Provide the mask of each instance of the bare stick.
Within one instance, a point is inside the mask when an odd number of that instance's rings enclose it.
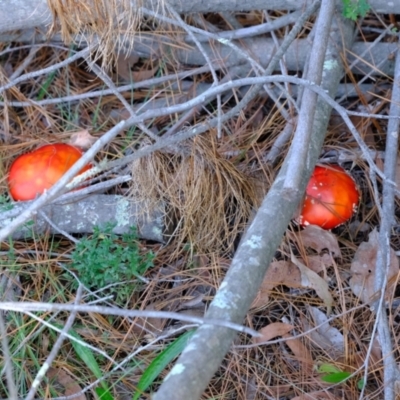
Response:
[[[18,400],[18,393],[16,385],[14,381],[13,372],[13,365],[8,343],[7,332],[3,317],[3,312],[0,312],[0,331],[2,346],[4,361],[4,367],[6,374],[7,385],[9,393],[9,400]]]
[[[61,62],[52,65],[52,66],[36,71],[27,73],[18,77],[18,78],[12,80],[8,83],[0,87],[0,94],[5,90],[10,88],[23,81],[39,76],[48,74],[60,68],[68,65],[79,58],[83,58],[90,53],[92,47],[88,47],[73,55],[73,56],[69,57]],[[31,103],[35,104],[34,102]]]
[[[285,230],[300,200],[300,196],[294,199],[288,199],[282,196],[283,183],[288,167],[287,159],[268,193],[244,237],[234,257],[228,272],[206,314],[207,317],[224,319],[237,322],[242,321],[255,295]],[[221,362],[228,349],[235,334],[224,328],[205,326],[199,328],[164,381],[157,393],[153,396],[154,400],[169,400],[198,399]],[[323,143],[331,107],[324,102],[319,102],[313,129],[316,133],[309,154],[310,164],[304,172],[299,192],[305,189],[307,182],[312,170],[312,166],[316,161]],[[352,26],[344,20],[339,26],[335,23],[334,28],[337,35],[335,44],[330,43],[330,53],[338,57],[338,43],[342,44],[342,38],[338,36],[339,31],[344,32],[343,42],[345,46],[350,43],[352,36]],[[344,69],[338,64],[323,78],[323,85],[330,93],[334,93]],[[293,156],[290,152],[288,158]]]
[[[172,312],[145,310],[127,310],[114,307],[109,307],[82,305],[60,304],[56,303],[26,302],[2,302],[0,305],[0,310],[23,312],[34,311],[65,311],[91,313],[97,313],[107,315],[113,315],[125,317],[165,318],[178,320],[201,325],[212,325],[221,326],[239,332],[246,333],[254,337],[261,337],[261,334],[254,330],[238,324],[223,320],[203,318]]]
[[[298,120],[296,131],[291,146],[292,155],[288,167],[288,172],[285,178],[284,188],[288,195],[292,192],[298,190],[299,184],[302,179],[305,164],[308,163],[307,156],[311,139],[312,128],[318,96],[313,92],[308,89],[305,89],[302,99],[301,111]],[[323,62],[328,44],[331,24],[335,7],[334,3],[330,0],[323,0],[317,20],[315,35],[308,68],[307,78],[319,85],[321,81],[323,69],[327,74],[332,67],[327,64],[325,67]],[[335,59],[327,59],[325,63],[333,63]]]
[[[393,352],[393,348],[389,325],[384,302],[387,284],[388,270],[390,266],[391,258],[390,236],[395,219],[394,214],[395,189],[394,185],[384,181],[383,186],[383,194],[381,218],[381,222],[379,232],[379,247],[376,264],[375,275],[374,288],[376,292],[380,292],[380,299],[373,304],[377,314],[375,324],[378,335],[378,339],[382,348],[382,352],[384,371],[384,400],[395,400],[395,383],[399,378],[399,372]],[[392,118],[388,124],[387,130],[384,169],[385,176],[391,181],[395,181],[396,177],[397,156],[399,127],[397,122]],[[390,115],[400,117],[400,54],[398,50],[396,57],[394,81],[390,109]],[[368,373],[368,364],[364,374],[365,383]],[[373,340],[372,339],[370,347],[372,347]],[[400,49],[400,46],[398,42],[398,49]],[[362,398],[362,392],[359,397]]]
[[[25,400],[33,400],[35,395],[36,391],[51,365],[55,359],[62,345],[66,338],[65,334],[69,331],[73,324],[77,315],[77,311],[73,311],[68,318],[66,323],[59,336],[53,346],[46,360],[38,372],[26,397]],[[79,286],[76,294],[76,298],[74,304],[78,305],[81,299],[82,293],[82,286]]]

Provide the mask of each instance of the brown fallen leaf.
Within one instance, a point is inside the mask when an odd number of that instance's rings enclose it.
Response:
[[[274,288],[279,285],[284,285],[293,288],[297,288],[301,287],[301,276],[299,271],[297,267],[292,263],[288,261],[276,261],[271,263],[265,276],[262,283],[258,293],[251,307],[254,308],[260,307],[264,305],[268,302],[268,298],[270,291]]]
[[[279,336],[283,336],[283,335],[288,333],[295,328],[294,327],[294,326],[285,323],[275,322],[277,323],[272,323],[262,328],[258,331],[262,336],[260,337],[254,337],[253,339],[253,343],[256,343],[254,344],[265,342],[273,339]]]
[[[335,257],[341,257],[341,253],[336,236],[331,232],[323,229],[318,226],[314,225],[309,225],[304,228],[299,234],[302,243],[305,247],[309,247],[315,250],[319,253],[326,249]]]
[[[312,330],[307,336],[316,344],[334,359],[343,354],[345,346],[343,334],[336,328],[327,323],[327,315],[315,307],[307,307],[314,320],[314,325],[309,324],[307,320],[303,319],[303,328],[305,332],[310,330],[315,327],[319,327],[315,330]]]
[[[307,266],[313,271],[317,273],[324,272],[326,272],[326,269],[334,265],[334,260],[331,254],[325,253],[321,254],[323,255],[317,255],[307,256]]]
[[[324,279],[303,264],[292,254],[291,257],[292,262],[298,267],[301,273],[301,283],[302,287],[307,287],[315,290],[318,296],[323,300],[325,305],[327,308],[327,315],[330,314],[333,302],[333,298],[329,290],[329,286]]]
[[[151,69],[143,69],[139,71],[132,71],[132,67],[139,61],[139,55],[133,52],[132,51],[128,57],[124,54],[119,54],[117,58],[116,67],[117,73],[119,77],[128,82],[139,82],[153,77],[159,67],[155,67]]]
[[[374,285],[376,265],[377,255],[379,247],[379,236],[377,230],[375,229],[370,233],[368,242],[361,243],[354,256],[350,270],[352,276],[349,282],[351,289],[356,296],[359,297],[362,303],[366,304],[373,300],[373,297],[375,293]],[[392,247],[390,250],[390,263],[387,278],[388,284],[386,290],[385,297],[388,298],[394,286],[395,280],[399,273],[399,261]]]
[[[89,131],[85,129],[71,134],[70,140],[69,140],[68,144],[78,147],[85,150],[88,149],[96,142],[97,138],[91,135],[90,135]]]
[[[63,388],[62,393],[63,396],[70,396],[80,392],[82,390],[80,386],[73,377],[73,376],[69,374],[63,369],[50,367],[47,373],[47,376],[50,382],[50,384],[60,386]],[[81,394],[73,398],[79,400],[86,400],[86,396],[83,394]]]
[[[139,317],[135,319],[135,323],[132,328],[132,331],[140,337],[144,336],[149,337],[151,341],[153,338],[158,336],[162,331],[165,325],[166,320],[161,318],[151,318]],[[150,304],[143,310],[148,311],[153,311],[158,310],[156,304]]]
[[[309,350],[301,343],[300,339],[295,338],[290,334],[283,334],[281,338],[290,339],[284,342],[290,349],[293,353],[297,361],[301,363],[303,368],[305,369],[304,373],[312,373],[312,370],[314,363],[312,356]]]

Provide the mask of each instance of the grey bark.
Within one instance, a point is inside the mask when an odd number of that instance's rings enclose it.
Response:
[[[223,282],[206,315],[207,318],[217,318],[241,323],[253,299],[293,214],[299,202],[320,152],[325,136],[331,107],[319,100],[312,130],[312,138],[309,150],[308,161],[304,166],[304,173],[296,196],[285,197],[283,193],[283,183],[287,172],[288,160],[295,155],[290,151],[279,174],[261,206],[253,222],[246,233],[236,253],[231,266]],[[154,396],[154,400],[182,400],[199,398],[227,352],[235,334],[232,330],[217,327],[206,324],[198,329],[158,391]],[[324,74],[322,85],[332,97],[335,93],[343,72],[339,51],[342,45],[350,47],[353,34],[352,24],[339,18],[335,20],[331,38],[335,38],[334,42],[330,41],[325,61],[332,67],[329,72]]]
[[[85,199],[63,205],[54,203],[43,207],[42,210],[55,226],[50,225],[39,212],[32,224],[26,224],[16,230],[12,235],[12,239],[20,239],[48,233],[59,233],[63,231],[71,234],[84,233],[91,233],[96,225],[102,227],[109,223],[115,224],[114,232],[118,234],[127,233],[131,226],[137,226],[139,238],[164,242],[164,234],[167,234],[165,219],[165,211],[162,204],[148,216],[144,216],[144,205],[133,200],[131,202],[126,196],[112,195],[91,195]],[[14,203],[12,210],[8,214],[19,215],[29,206],[31,202]],[[1,215],[0,230],[10,223],[13,218],[7,218],[7,211]]]
[[[397,49],[395,43],[379,43],[374,46],[367,42],[356,42],[346,54],[348,66],[358,60],[352,71],[356,74],[364,75],[368,74],[378,75],[380,70],[382,74],[393,76],[394,70],[394,59],[393,55]],[[204,56],[194,48],[190,49],[179,49],[172,43],[168,44],[168,38],[164,37],[162,45],[156,36],[149,34],[142,33],[135,38],[133,49],[134,52],[145,58],[160,57],[165,58],[169,53],[173,58],[173,62],[202,67],[205,63]],[[244,59],[239,54],[223,44],[212,41],[212,43],[203,43],[202,45],[205,51],[215,65],[233,66],[245,63]],[[309,39],[299,39],[290,46],[285,55],[285,64],[288,71],[303,71],[307,56],[311,47]],[[253,55],[258,62],[264,67],[268,65],[277,48],[271,38],[257,37],[248,42],[246,52]],[[49,41],[43,28],[42,33],[38,30],[25,30],[21,32],[0,34],[0,41],[5,42],[15,41],[29,43],[44,43]],[[78,35],[74,40],[81,45],[86,44],[85,39]],[[62,43],[60,35],[55,35],[51,41],[56,43]],[[279,64],[274,70],[279,71]],[[374,65],[378,68],[370,68]],[[361,55],[363,60],[359,60]]]
[[[398,147],[399,125],[398,120],[390,118],[387,129],[384,171],[385,177],[388,179],[383,182],[383,194],[381,223],[379,231],[379,249],[376,263],[374,289],[380,294],[383,299],[388,283],[387,281],[388,271],[391,261],[391,252],[390,239],[393,226],[396,222],[395,217],[395,186],[390,182],[395,182],[398,158]],[[393,346],[389,322],[386,312],[386,306],[384,301],[378,300],[374,305],[377,314],[376,320],[378,335],[378,339],[382,349],[382,353],[384,368],[384,395],[385,400],[393,400],[396,398],[395,389],[396,380],[399,381],[400,375],[393,352]],[[397,52],[395,66],[395,71],[390,109],[390,116],[400,118],[400,56],[399,52],[400,48],[399,43],[397,43]]]
[[[313,2],[310,0],[270,0],[267,2],[264,0],[250,0],[246,1],[234,0],[210,0],[196,1],[168,0],[169,5],[175,9],[178,13],[186,14],[193,13],[226,12],[258,10],[268,9],[271,10],[301,10]],[[0,33],[15,30],[32,28],[43,25],[49,25],[52,21],[52,17],[47,4],[47,0],[2,0],[0,10]],[[388,14],[400,13],[400,6],[398,0],[391,1],[381,0],[370,0],[369,3],[376,12]],[[147,8],[158,10],[160,0],[143,0],[143,5]],[[137,1],[131,1],[132,9],[136,8]],[[341,6],[341,1],[337,0],[337,4]]]

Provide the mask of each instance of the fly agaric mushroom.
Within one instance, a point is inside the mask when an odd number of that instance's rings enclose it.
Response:
[[[8,178],[8,183],[11,196],[15,200],[26,201],[35,199],[37,195],[41,194],[46,190],[53,186],[76,161],[81,158],[82,152],[77,148],[67,144],[59,143],[54,144],[45,145],[29,153],[20,156],[15,160],[11,166]],[[81,169],[79,174],[91,168],[90,164]]]
[[[357,185],[351,176],[342,168],[336,165],[328,166],[316,166],[308,184],[302,210],[300,216],[295,220],[302,226],[313,225],[317,225],[324,229],[332,229],[344,223],[349,220],[357,209],[360,197]]]

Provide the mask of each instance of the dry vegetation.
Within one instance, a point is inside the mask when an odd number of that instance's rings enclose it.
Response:
[[[123,272],[115,282],[105,281],[105,287],[83,286],[72,258],[78,241],[91,240],[92,235],[47,235],[25,240],[5,240],[1,246],[1,301],[17,301],[108,306],[124,310],[166,311],[201,318],[222,282],[244,230],[281,167],[291,141],[285,141],[276,156],[272,151],[290,119],[298,114],[294,102],[286,97],[299,89],[287,83],[286,94],[274,99],[263,92],[227,121],[181,143],[170,144],[138,160],[129,163],[129,155],[159,140],[231,110],[243,96],[245,88],[236,88],[197,106],[148,119],[127,129],[108,142],[96,156],[96,161],[127,160],[101,174],[101,182],[130,173],[133,180],[105,190],[107,194],[124,195],[146,204],[142,211],[146,216],[160,202],[166,203],[165,216],[168,233],[164,244],[141,240],[136,251],[142,256],[154,252],[153,267],[143,268],[143,274],[126,281]],[[333,114],[319,162],[340,162],[355,178],[363,195],[359,210],[351,222],[330,232],[311,232],[290,224],[261,289],[243,324],[263,334],[264,345],[248,334],[240,333],[205,392],[202,399],[338,399],[383,399],[384,371],[381,348],[375,330],[376,315],[366,299],[374,294],[373,283],[367,294],[357,293],[355,277],[361,275],[361,287],[373,276],[378,245],[370,233],[381,225],[376,199],[382,192],[382,180],[371,181],[370,168],[347,126]],[[62,26],[64,38],[70,40],[70,47],[55,41],[33,46],[22,42],[0,43],[0,79],[1,86],[23,74],[27,78],[2,92],[0,116],[1,148],[1,200],[9,208],[6,174],[15,157],[44,143],[67,142],[72,133],[87,128],[93,137],[100,138],[119,121],[140,112],[180,104],[210,88],[216,79],[227,82],[241,69],[216,63],[214,70],[196,72],[193,65],[183,63],[179,52],[196,46],[175,39],[185,31],[157,18],[142,17],[138,29],[173,45],[167,48],[154,42],[150,57],[132,47],[130,58],[115,52],[108,31],[97,21],[92,36],[105,45],[105,53],[94,49],[90,60],[88,54],[43,75],[28,75],[60,63],[81,50],[71,38],[84,32],[88,16],[79,8],[80,21],[70,17]],[[7,311],[0,322],[6,328],[14,381],[20,397],[26,398],[42,364],[51,356],[52,368],[38,385],[36,398],[56,398],[78,393],[75,399],[95,398],[102,390],[114,399],[131,399],[144,372],[154,359],[196,324],[161,316],[147,320],[141,316],[42,310],[36,313]],[[393,79],[374,65],[367,65],[374,73],[354,92],[339,101],[345,109],[388,115]],[[397,364],[400,360],[397,284],[400,245],[397,219],[389,236],[393,254],[386,299],[386,311],[394,347],[392,355]],[[183,23],[216,33],[265,23],[266,13],[256,12],[188,16]],[[398,28],[397,16],[371,14],[357,24],[357,42],[390,43],[397,40],[390,27]],[[374,153],[377,166],[383,168],[387,120],[364,117],[351,117],[362,138]],[[72,314],[71,329],[91,348],[74,346],[68,338],[53,356],[51,352],[60,335],[53,327],[63,328]],[[335,384],[323,382],[321,372],[326,365],[354,375],[346,381]],[[362,243],[369,241],[366,272],[355,272],[355,256]],[[155,379],[140,398],[149,398],[172,367],[170,363]],[[348,67],[341,84],[360,82],[364,74]],[[264,36],[283,39],[293,27],[293,22]],[[11,398],[3,370],[0,398]],[[313,16],[297,38],[306,38],[315,21]],[[107,257],[100,238],[95,257]],[[303,268],[316,272],[305,285]],[[269,12],[268,21],[282,18],[286,13]],[[252,39],[243,39],[238,42],[244,52]],[[127,242],[119,236],[114,242],[126,249]],[[53,9],[54,15],[62,15],[61,1]],[[400,217],[398,195],[395,201],[395,217]],[[115,87],[131,85],[118,96]],[[93,69],[93,60],[105,70]],[[3,369],[6,358],[4,352],[0,359]],[[172,78],[185,71],[188,77]],[[118,261],[112,260],[112,268],[118,269]],[[328,317],[330,323],[317,328]],[[303,73],[290,69],[289,74]],[[78,96],[97,92],[92,96]]]

